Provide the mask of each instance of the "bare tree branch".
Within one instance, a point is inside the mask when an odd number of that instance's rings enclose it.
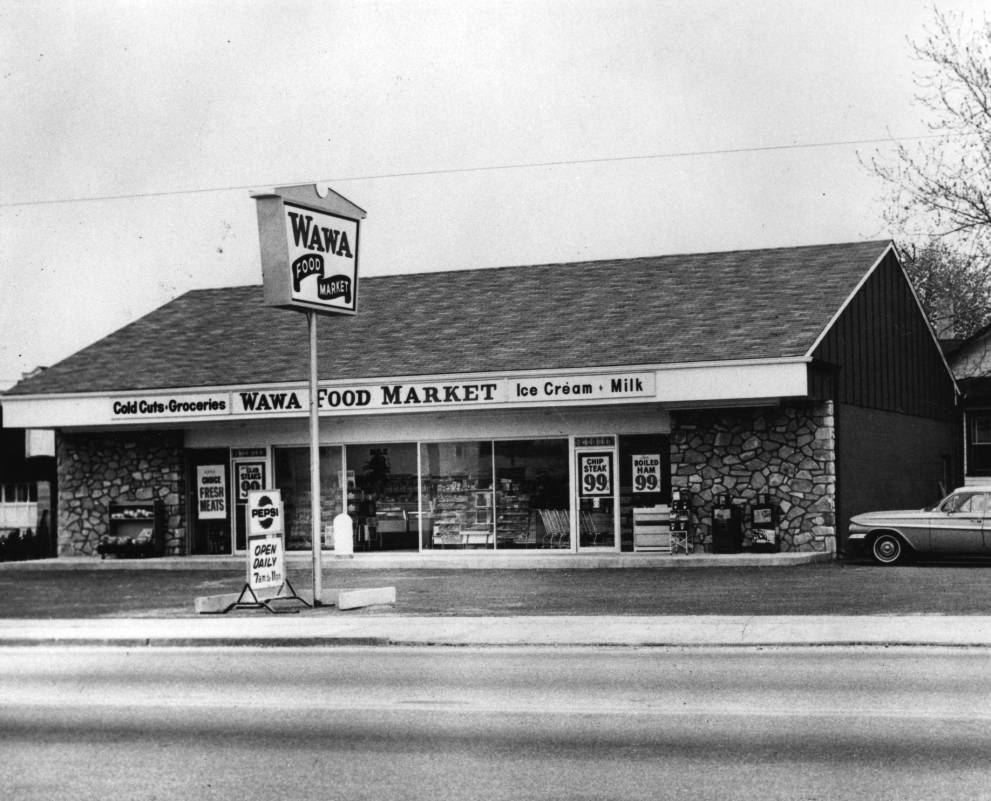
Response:
[[[905,231],[910,221],[928,219],[934,235],[964,240],[968,249],[985,259],[991,252],[991,24],[985,19],[981,25],[969,26],[961,15],[944,14],[936,10],[932,26],[921,42],[909,42],[913,57],[921,65],[916,80],[918,102],[933,118],[928,124],[932,130],[946,134],[946,138],[921,143],[911,148],[899,144],[891,162],[875,155],[865,165],[887,184],[891,193],[886,220],[897,230]]]

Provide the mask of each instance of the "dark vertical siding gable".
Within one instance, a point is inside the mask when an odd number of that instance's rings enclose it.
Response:
[[[894,253],[889,252],[850,302],[814,352],[813,358],[836,367],[836,400],[840,403],[937,419],[949,419],[955,414],[955,395],[952,381],[944,362]]]

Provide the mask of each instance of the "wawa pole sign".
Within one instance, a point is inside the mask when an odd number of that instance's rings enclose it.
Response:
[[[313,569],[313,602],[315,606],[322,604],[321,523],[319,461],[319,414],[317,360],[317,314],[356,315],[358,306],[358,250],[360,221],[366,217],[366,212],[322,183],[275,188],[271,193],[255,194],[265,301],[268,306],[306,312],[310,345],[310,415],[311,536]]]
[[[295,600],[308,607],[306,600],[299,597],[286,576],[284,537],[284,511],[280,490],[248,491],[246,511],[247,533],[247,581],[238,599],[224,611],[236,608],[265,608],[272,612],[283,611],[298,611],[298,609],[275,609],[270,603],[279,600]]]
[[[321,184],[275,188],[270,194],[255,194],[264,288],[265,305],[282,308],[338,314],[356,314],[358,295],[358,264],[359,222],[366,217],[365,211]]]

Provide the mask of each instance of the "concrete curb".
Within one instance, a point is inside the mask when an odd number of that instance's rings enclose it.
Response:
[[[646,553],[610,553],[600,554],[542,553],[531,551],[504,553],[487,552],[397,553],[382,552],[360,553],[350,557],[336,557],[332,551],[323,553],[322,566],[329,573],[335,569],[380,570],[411,569],[498,569],[502,570],[557,569],[711,568],[716,567],[783,568],[836,561],[836,554],[815,552],[666,555]],[[0,571],[70,570],[209,570],[241,572],[245,571],[245,558],[228,556],[180,556],[137,559],[102,559],[95,557],[64,557],[16,562],[0,562]],[[309,569],[313,563],[310,553],[291,552],[286,556],[287,564],[296,569]]]
[[[968,647],[991,648],[991,617],[937,616],[886,617],[866,616],[778,616],[758,617],[714,616],[686,617],[605,616],[599,617],[552,616],[522,617],[429,617],[349,614],[325,607],[310,616],[282,615],[254,612],[204,618],[164,619],[118,618],[67,620],[0,620],[0,646],[78,646],[157,647],[230,646],[305,647],[361,645],[446,646],[477,646],[750,647],[875,646]]]

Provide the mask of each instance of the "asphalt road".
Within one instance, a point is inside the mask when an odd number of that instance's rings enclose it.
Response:
[[[991,615],[991,561],[964,563],[937,563],[885,568],[864,564],[826,563],[784,568],[701,568],[546,570],[466,570],[422,568],[385,570],[325,568],[323,588],[396,587],[397,602],[394,607],[357,610],[351,614],[387,614],[485,616],[538,615],[917,615],[922,614]],[[0,564],[0,618],[161,617],[192,616],[195,597],[240,591],[244,582],[242,570],[192,570],[44,568],[24,563]],[[293,569],[289,579],[302,591],[311,586],[311,573],[305,569]]]
[[[816,799],[954,799],[987,798],[987,754],[991,752],[991,672],[985,650],[841,649],[347,649],[21,649],[0,650],[0,785],[10,801],[198,798],[391,799],[749,799],[798,801]]]

